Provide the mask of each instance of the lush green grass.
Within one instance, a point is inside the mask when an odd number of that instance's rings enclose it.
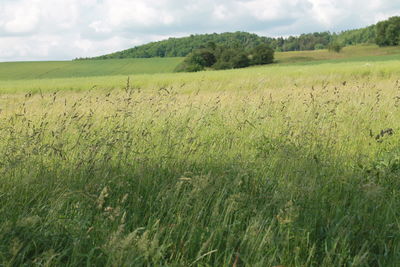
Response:
[[[0,265],[97,266],[397,266],[400,261],[400,119],[400,61],[323,63],[318,65],[279,65],[228,71],[185,74],[134,75],[128,85],[125,76],[14,81],[1,81],[0,109]]]
[[[0,80],[22,80],[33,79],[56,78],[85,77],[99,76],[122,75],[145,74],[172,72],[178,63],[182,62],[182,58],[151,58],[149,59],[130,59],[108,60],[94,60],[72,61],[35,62],[12,62],[0,63]]]

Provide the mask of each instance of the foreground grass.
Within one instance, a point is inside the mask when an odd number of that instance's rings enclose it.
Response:
[[[238,71],[154,76],[139,76],[123,89],[106,89],[32,93],[3,93],[0,98],[2,110],[0,116],[0,264],[7,266],[30,265],[167,266],[396,266],[400,260],[400,183],[399,114],[400,85],[397,80],[398,62],[385,62],[377,66],[353,65],[325,65],[321,67],[287,67],[276,73],[269,68],[257,68]]]

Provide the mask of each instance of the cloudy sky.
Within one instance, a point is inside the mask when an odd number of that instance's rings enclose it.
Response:
[[[266,36],[285,36],[317,31],[338,31],[366,26],[394,15],[400,15],[400,1],[396,0],[0,0],[0,61],[39,60],[60,60],[99,55],[170,37],[179,37],[197,33],[206,33],[236,31],[247,31]]]

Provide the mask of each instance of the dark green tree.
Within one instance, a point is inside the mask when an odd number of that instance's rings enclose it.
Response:
[[[189,54],[185,60],[178,66],[177,65],[176,71],[185,71],[192,72],[204,70],[206,67],[210,67],[215,64],[216,60],[215,56],[214,56],[213,52],[207,49],[203,48],[203,49],[194,50],[193,52]]]
[[[380,46],[393,46],[400,45],[400,17],[396,16],[397,17],[392,17],[385,21],[379,22],[376,26],[376,43]]]
[[[217,61],[213,66],[213,68],[218,70],[225,69],[230,69],[234,68],[233,62],[238,53],[240,53],[240,50],[226,47],[218,47],[215,51],[217,59]]]
[[[244,68],[250,66],[250,62],[248,54],[244,52],[240,52],[234,56],[231,60],[232,67],[235,68]]]
[[[251,52],[251,61],[252,65],[257,65],[268,64],[273,63],[274,59],[274,50],[271,48],[266,44],[261,44],[254,48]]]
[[[217,47],[218,46],[214,43],[216,42],[209,41],[206,46],[206,48],[211,50],[214,51]]]

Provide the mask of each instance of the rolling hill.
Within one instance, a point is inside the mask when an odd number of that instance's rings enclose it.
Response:
[[[344,31],[340,33],[320,32],[305,34],[299,36],[295,36],[274,38],[259,36],[257,34],[244,32],[234,32],[191,35],[187,37],[177,38],[171,38],[162,41],[154,42],[113,53],[92,58],[90,59],[109,59],[132,58],[169,57],[183,57],[189,54],[192,50],[206,46],[211,42],[219,46],[224,46],[228,48],[237,48],[246,50],[251,49],[262,43],[266,43],[277,52],[292,51],[296,51],[317,50],[327,48],[330,43],[334,42],[338,42],[344,45],[371,44],[375,42],[375,24],[371,26],[359,29]],[[79,58],[82,60],[91,58]]]

